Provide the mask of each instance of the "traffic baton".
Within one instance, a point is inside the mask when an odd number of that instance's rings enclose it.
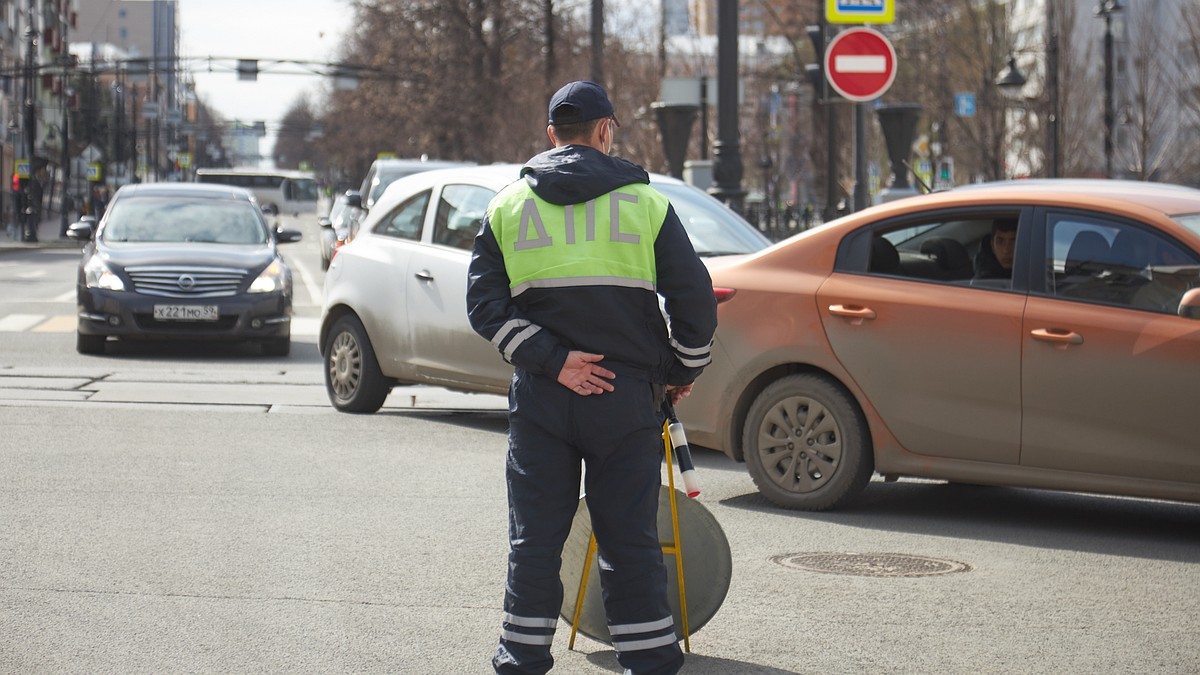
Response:
[[[689,498],[696,498],[701,491],[683,425],[679,422],[672,404],[669,399],[663,399],[662,410],[668,421],[668,433],[676,459],[678,463],[686,493]]]

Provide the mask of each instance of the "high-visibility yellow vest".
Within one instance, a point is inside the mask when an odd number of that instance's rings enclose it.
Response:
[[[656,290],[655,241],[669,209],[669,201],[647,184],[631,183],[585,203],[566,206],[552,204],[538,197],[522,179],[505,188],[491,202],[488,213],[489,224],[502,252],[513,297],[531,288],[549,288],[573,286],[615,286]]]

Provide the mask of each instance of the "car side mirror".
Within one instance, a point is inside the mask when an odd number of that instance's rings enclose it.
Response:
[[[362,197],[360,193],[356,191],[348,191],[345,195],[347,205],[354,208],[363,209]]]
[[[1194,288],[1185,292],[1181,299],[1177,312],[1178,316],[1185,318],[1200,320],[1200,288]]]
[[[95,233],[95,218],[90,216],[85,216],[79,221],[74,223],[69,226],[66,234],[68,238],[79,241],[86,241],[91,240]]]
[[[289,243],[301,240],[303,234],[299,230],[291,228],[280,228],[276,230],[276,241],[279,243]]]
[[[332,224],[331,220],[327,217],[320,217],[318,220],[318,225],[322,228],[332,228]]]

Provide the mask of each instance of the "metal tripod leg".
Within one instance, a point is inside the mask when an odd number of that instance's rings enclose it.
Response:
[[[662,552],[675,557],[685,651],[690,653],[690,637],[683,566],[683,557],[679,532],[678,515],[676,501],[676,492],[674,488],[672,446],[667,429],[668,423],[664,422],[662,436],[664,443],[668,482],[668,492],[671,515],[672,541],[667,545],[662,545]],[[585,557],[575,607],[568,648],[573,649],[585,596],[592,558],[597,553],[597,543],[593,532],[589,538],[588,548]]]

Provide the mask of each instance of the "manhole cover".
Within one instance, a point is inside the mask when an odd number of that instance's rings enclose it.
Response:
[[[941,575],[973,570],[970,565],[960,562],[899,553],[823,553],[816,552],[776,555],[769,559],[785,567],[821,573],[876,577],[915,577]]]

